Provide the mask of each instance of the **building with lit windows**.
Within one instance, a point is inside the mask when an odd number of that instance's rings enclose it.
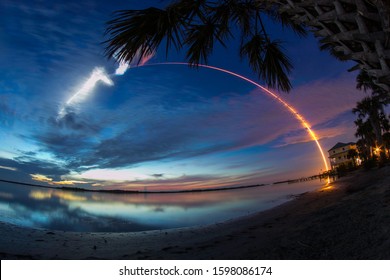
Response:
[[[347,166],[351,165],[355,165],[354,161],[355,159],[349,156],[349,150],[353,150],[357,151],[356,143],[351,142],[349,143],[343,143],[339,142],[328,151],[329,154],[329,158],[332,170],[337,168],[341,166],[342,165]]]

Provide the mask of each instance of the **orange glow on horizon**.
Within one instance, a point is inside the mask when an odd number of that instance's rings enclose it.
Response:
[[[311,126],[307,120],[300,114],[298,112],[295,108],[285,101],[275,93],[265,87],[250,79],[246,77],[231,71],[221,68],[213,66],[198,64],[197,66],[214,70],[226,73],[233,76],[237,77],[254,85],[258,88],[265,92],[275,99],[291,112],[293,115],[302,125],[308,132],[311,137],[316,144],[321,155],[324,165],[326,171],[330,170],[329,169],[326,157],[315,133],[311,128]],[[145,65],[139,65],[138,67],[146,66],[151,65],[149,66],[158,65],[189,65],[188,63],[182,62],[167,62],[163,63],[157,63]]]

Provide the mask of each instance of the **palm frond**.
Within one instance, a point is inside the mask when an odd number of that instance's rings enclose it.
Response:
[[[105,42],[108,44],[106,48],[106,56],[110,57],[115,56],[119,59],[128,62],[132,61],[137,54],[141,54],[141,58],[155,51],[164,39],[168,42],[166,46],[167,52],[172,44],[178,49],[182,47],[182,28],[184,23],[179,15],[170,9],[164,10],[156,8],[149,8],[144,10],[132,10],[118,11],[115,18],[107,23],[108,25],[107,32],[111,37]]]
[[[220,32],[219,25],[215,24],[209,21],[204,24],[193,25],[189,27],[187,31],[186,36],[185,44],[188,45],[187,57],[189,64],[195,66],[201,63],[207,63],[208,56],[210,55],[213,49],[215,39],[224,45],[223,39],[219,37]]]
[[[228,29],[230,22],[239,26],[243,35],[247,35],[251,33],[252,29],[252,24],[255,13],[254,7],[251,3],[246,1],[230,0],[224,0],[221,4],[211,7],[211,10],[213,14],[213,20],[219,23]]]
[[[173,10],[183,18],[183,20],[188,21],[186,22],[191,22],[193,18],[197,17],[203,21],[207,18],[207,10],[209,7],[208,2],[210,1],[206,0],[200,0],[196,1],[190,0],[177,0],[170,4],[167,8]]]
[[[281,13],[279,12],[276,6],[275,7],[274,5],[269,8],[264,9],[264,12],[271,18],[276,22],[281,24],[283,26],[282,27],[291,29],[292,31],[301,37],[305,37],[308,33],[306,27],[305,29],[305,25],[297,23],[297,22],[291,19],[291,16],[286,13],[287,12]]]
[[[335,49],[335,45],[332,43],[328,42],[328,40],[320,40],[320,45],[319,47],[321,51],[327,51],[335,58],[341,61],[345,61],[348,60],[345,56],[344,52],[340,51],[338,51]]]
[[[277,88],[283,91],[289,92],[292,87],[288,75],[292,69],[292,65],[288,57],[284,53],[279,41],[269,41],[260,34],[256,34],[247,42],[242,45],[240,49],[240,56],[247,58],[250,66],[254,72],[259,74],[260,79],[266,82],[269,87],[273,88]]]
[[[260,34],[256,34],[247,42],[243,43],[243,44],[240,49],[240,54],[241,58],[247,58],[250,66],[255,73],[259,73],[262,72],[263,67],[264,63],[263,59],[263,55],[265,48],[266,41],[264,37]]]
[[[265,46],[265,52],[263,60],[263,68],[261,69],[260,76],[270,87],[274,88],[276,87],[281,90],[287,92],[291,90],[292,86],[288,77],[288,74],[290,74],[293,67],[291,63],[289,58],[284,54],[280,41],[269,41]]]
[[[374,84],[372,79],[365,70],[361,70],[358,75],[356,79],[357,84],[356,87],[357,89],[365,91],[365,92],[371,89],[373,89],[372,88]]]
[[[107,23],[106,33],[110,36],[105,42],[106,46],[105,51],[106,56],[110,57],[114,56],[121,61],[132,62],[134,58],[139,57],[138,64],[142,61],[142,58],[155,52],[165,41],[166,56],[172,47],[180,51],[184,46],[187,50],[186,56],[188,61],[192,66],[201,63],[207,63],[208,58],[217,42],[225,46],[226,40],[233,36],[237,26],[241,37],[241,44],[240,55],[248,59],[250,67],[271,87],[276,87],[284,91],[290,91],[291,85],[288,76],[292,68],[291,62],[282,50],[280,42],[270,40],[259,14],[264,13],[283,25],[290,28],[300,35],[305,35],[306,31],[303,26],[294,22],[285,14],[277,14],[276,5],[268,1],[240,0],[201,0],[197,1],[189,0],[171,0],[164,10],[152,7],[142,10],[126,10],[116,12],[113,19]],[[257,28],[259,23],[262,29]]]

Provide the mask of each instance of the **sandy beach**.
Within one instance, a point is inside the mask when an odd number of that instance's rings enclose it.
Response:
[[[369,171],[358,170],[338,180],[327,188],[300,195],[293,200],[270,210],[226,222],[200,227],[126,233],[91,233],[52,231],[24,228],[4,223],[0,223],[0,259],[390,259],[390,166]]]

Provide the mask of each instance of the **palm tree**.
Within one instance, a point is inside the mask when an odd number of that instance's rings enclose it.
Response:
[[[127,10],[117,11],[114,18],[109,22],[106,31],[109,37],[106,43],[106,55],[110,57],[115,56],[120,60],[129,62],[133,60],[139,53],[141,57],[149,55],[160,47],[165,48],[166,55],[172,47],[177,50],[187,49],[186,56],[190,65],[195,66],[201,63],[206,63],[216,43],[226,47],[226,43],[238,33],[240,40],[240,53],[241,58],[247,59],[250,67],[267,85],[287,92],[291,90],[291,85],[288,75],[293,67],[289,59],[286,55],[279,40],[272,39],[265,27],[264,20],[265,16],[291,29],[301,36],[307,35],[303,25],[294,23],[288,15],[277,11],[278,5],[273,1],[239,0],[201,0],[197,1],[187,0],[177,0],[172,2],[163,9],[152,7],[141,10]]]
[[[347,157],[348,159],[352,159],[352,163],[353,167],[356,167],[356,160],[358,157],[359,156],[357,151],[355,150],[357,149],[350,149],[349,151],[348,149]]]
[[[355,121],[355,125],[357,126],[357,130],[355,134],[355,136],[360,139],[357,141],[357,145],[360,156],[365,160],[366,160],[372,157],[372,147],[375,146],[375,136],[370,122],[359,118],[359,119]]]
[[[358,151],[359,156],[362,160],[364,162],[371,158],[371,155],[370,146],[367,145],[363,139],[359,139],[356,143]]]
[[[383,141],[382,139],[383,117],[384,114],[383,103],[379,98],[375,97],[365,97],[362,101],[358,102],[356,107],[352,111],[353,113],[358,114],[358,119],[367,119],[371,125],[376,138],[376,145],[381,146]]]
[[[362,90],[365,92],[370,91],[372,96],[378,97],[383,103],[384,105],[388,105],[390,102],[390,96],[389,92],[388,92],[374,82],[372,76],[369,75],[365,70],[361,70],[356,79],[357,84],[356,87],[357,89]]]
[[[386,154],[389,159],[390,157],[390,133],[389,131],[383,134],[383,146]]]
[[[374,82],[372,77],[365,71],[362,69],[356,79],[357,83],[356,88],[365,91],[365,92],[370,91],[372,97],[366,97],[360,102],[358,102],[356,108],[353,109],[353,112],[358,114],[358,119],[355,123],[358,127],[356,135],[358,137],[365,133],[368,138],[367,130],[372,129],[371,135],[375,135],[375,143],[370,143],[371,147],[375,147],[380,154],[383,160],[387,155],[386,151],[387,149],[387,135],[390,130],[390,123],[384,111],[384,107],[390,103],[390,93],[380,87]],[[362,141],[367,143],[363,136]],[[371,128],[367,128],[369,123]]]
[[[365,97],[362,101],[358,102],[356,107],[352,111],[353,113],[358,114],[358,118],[355,123],[358,127],[357,131],[356,136],[367,140],[373,136],[374,136],[374,143],[369,143],[373,148],[377,149],[377,151],[381,156],[382,160],[386,157],[383,149],[383,134],[389,131],[390,127],[389,121],[386,116],[384,110],[384,101],[378,96],[373,96],[371,97]]]

